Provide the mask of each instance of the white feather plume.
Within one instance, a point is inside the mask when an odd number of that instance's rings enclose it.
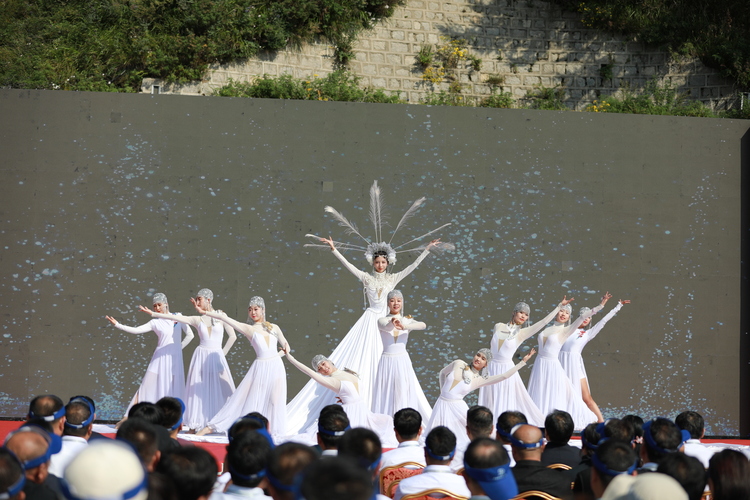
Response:
[[[381,191],[375,180],[370,190],[370,218],[373,223],[375,231],[375,241],[378,242],[382,241],[382,218],[381,207],[382,209]]]
[[[355,234],[361,238],[369,244],[370,242],[368,239],[361,235],[354,224],[347,220],[344,216],[331,206],[326,206],[324,210],[329,213],[338,221],[340,226],[346,228],[348,234]]]
[[[395,229],[389,241],[389,243],[393,241],[393,238],[401,227],[406,224],[404,223],[414,215],[419,207],[423,204],[426,199],[427,198],[423,197],[415,201],[402,217]]]
[[[422,235],[407,242],[396,247],[394,248],[396,249],[400,248],[409,244],[415,241],[417,241],[440,230],[441,229],[451,225],[451,223],[447,223]]]

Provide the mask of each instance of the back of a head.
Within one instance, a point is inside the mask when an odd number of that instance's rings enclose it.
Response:
[[[264,422],[256,417],[243,416],[235,421],[228,430],[228,438],[230,442],[238,435],[245,432],[258,430],[266,428]]]
[[[581,433],[582,448],[588,455],[592,455],[598,447],[598,443],[602,437],[599,432],[598,429],[599,424],[595,423],[592,423],[587,425]]]
[[[40,395],[33,398],[30,403],[29,408],[28,419],[41,418],[48,422],[57,422],[64,414],[63,408],[65,406],[63,402],[58,396],[49,394],[51,395]]]
[[[301,496],[307,500],[370,500],[373,495],[373,487],[371,475],[366,471],[349,460],[339,457],[331,457],[325,460],[320,460],[310,465],[305,471],[301,486]]]
[[[66,417],[66,421],[63,433],[65,435],[81,437],[85,437],[88,433],[94,415],[88,402],[81,400],[74,400],[65,405]]]
[[[605,490],[614,478],[622,474],[632,475],[637,466],[637,457],[633,449],[627,443],[610,439],[608,439],[599,444],[592,458],[592,465],[596,471],[602,486]]]
[[[518,487],[510,467],[510,458],[502,443],[487,437],[474,439],[468,446],[463,457],[464,470],[463,475],[467,485],[474,494],[480,493],[476,488],[480,488],[483,493],[493,500],[505,500],[518,495]]]
[[[240,487],[255,488],[265,476],[265,470],[268,464],[272,448],[266,437],[254,431],[248,431],[238,435],[228,444],[226,459],[233,483]]]
[[[725,449],[713,455],[709,462],[708,475],[711,487],[712,495],[713,500],[731,500],[743,498],[744,499],[750,498],[750,463],[745,455],[739,451]]]
[[[677,452],[682,442],[682,435],[680,430],[675,423],[668,419],[664,418],[656,418],[644,424],[644,445],[650,461],[657,463],[665,456],[670,453]]]
[[[643,438],[643,425],[644,421],[640,416],[631,414],[624,416],[621,420],[629,424],[630,424],[633,430],[633,434],[635,445],[635,449],[636,455],[640,457],[640,450],[642,446],[641,440],[637,438]]]
[[[272,451],[268,467],[268,471],[269,481],[275,492],[274,498],[280,498],[291,500],[295,498],[295,487],[297,479],[303,470],[312,463],[318,460],[318,454],[313,448],[299,443],[289,442],[280,445]]]
[[[370,471],[377,469],[382,453],[382,446],[379,437],[372,430],[364,428],[355,428],[347,431],[341,438],[338,444],[338,456],[348,459],[367,470]]]
[[[128,498],[134,500],[143,500],[147,498],[148,492],[148,486],[147,475],[139,459],[128,445],[114,440],[98,440],[91,443],[72,460],[65,470],[64,477],[71,499],[102,500],[117,498]]]
[[[559,410],[555,410],[545,418],[545,428],[549,442],[553,444],[567,444],[571,438],[574,431],[574,423],[571,415],[567,412]]]
[[[658,467],[657,472],[665,474],[673,478],[679,482],[688,495],[689,500],[700,500],[705,489],[707,480],[704,467],[701,461],[694,457],[689,456],[682,453],[670,453],[661,459]]]
[[[613,418],[605,421],[604,429],[602,438],[612,439],[627,443],[632,443],[634,436],[634,430],[631,423],[620,419]]]
[[[25,483],[25,476],[23,466],[17,457],[10,451],[3,446],[0,450],[0,496],[9,500],[15,500],[19,497]]]
[[[529,460],[540,461],[542,456],[544,442],[541,431],[538,427],[527,424],[521,424],[512,432],[511,445],[516,461],[521,460]]]
[[[328,448],[336,448],[340,439],[343,434],[350,426],[349,420],[346,414],[343,410],[339,411],[325,407],[320,414],[318,424],[319,431],[318,435],[323,445]],[[332,406],[339,406],[337,405],[329,405]]]
[[[410,408],[403,408],[395,413],[394,418],[394,428],[403,440],[412,440],[416,439],[422,424],[422,418],[420,413],[414,409]]]
[[[464,461],[466,465],[474,468],[485,469],[502,465],[508,464],[510,461],[509,455],[501,443],[490,438],[482,437],[484,438],[478,438],[472,441],[467,448],[464,455]]]
[[[699,439],[703,437],[705,426],[703,417],[695,411],[686,411],[681,413],[676,417],[675,422],[679,429],[686,430],[690,433],[692,439]]]
[[[516,411],[507,411],[500,414],[497,420],[496,426],[497,432],[497,438],[508,444],[509,442],[507,436],[514,427],[519,424],[525,424],[529,422],[523,413]]]
[[[472,406],[467,412],[467,433],[474,439],[481,437],[488,437],[491,435],[493,428],[493,416],[491,410],[485,406]]]
[[[5,447],[14,454],[24,465],[26,471],[32,470],[48,462],[51,454],[54,450],[50,450],[50,441],[52,433],[46,430],[36,426],[24,425],[6,437]],[[39,479],[43,481],[43,477]]]
[[[162,414],[162,425],[169,430],[175,430],[183,418],[183,406],[178,398],[170,397],[163,397],[155,403],[155,406],[161,410]]]
[[[171,478],[177,488],[180,500],[195,500],[210,493],[216,479],[218,471],[216,461],[208,451],[196,446],[176,449],[162,456],[157,467],[157,471],[166,475]]]
[[[153,424],[139,417],[133,417],[126,420],[117,431],[116,438],[124,441],[130,444],[135,450],[144,466],[148,467],[153,461],[158,448],[157,430]]]
[[[444,426],[439,426],[432,429],[427,436],[425,442],[425,451],[430,459],[443,462],[452,458],[456,448],[456,436],[451,430]]]
[[[164,426],[164,415],[161,409],[153,403],[147,402],[141,402],[132,406],[128,413],[128,418],[139,417],[155,425]]]

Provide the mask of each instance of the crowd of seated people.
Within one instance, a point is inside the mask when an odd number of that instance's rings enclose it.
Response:
[[[121,500],[217,500],[238,498],[288,500],[345,500],[449,498],[479,500],[504,500],[526,498],[563,499],[629,499],[722,500],[750,498],[750,464],[745,453],[727,448],[717,453],[700,442],[705,432],[702,416],[689,410],[674,419],[660,418],[644,421],[633,415],[587,426],[581,434],[581,448],[570,445],[574,425],[570,415],[562,410],[549,413],[543,429],[528,424],[524,414],[511,410],[494,418],[486,407],[470,407],[465,428],[453,430],[439,425],[424,436],[421,413],[408,407],[394,414],[394,429],[399,446],[384,452],[378,435],[367,428],[350,428],[348,417],[340,405],[326,406],[319,414],[317,447],[311,447],[292,441],[276,444],[269,433],[267,418],[255,412],[238,419],[228,432],[225,462],[221,468],[209,452],[178,437],[185,405],[175,397],[134,405],[113,439],[94,433],[95,402],[86,396],[75,396],[66,404],[54,395],[43,395],[31,400],[27,421],[7,435],[0,452],[0,500],[116,499]],[[471,441],[465,449],[457,449],[458,433],[464,433]]]

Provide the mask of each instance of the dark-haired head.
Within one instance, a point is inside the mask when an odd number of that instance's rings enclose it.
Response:
[[[743,453],[733,450],[725,449],[713,455],[709,462],[708,475],[708,480],[712,495],[712,500],[724,500],[745,499],[750,498],[750,463],[747,458]]]
[[[318,422],[319,431],[317,435],[319,444],[324,449],[336,449],[339,441],[344,432],[348,429],[350,425],[348,417],[341,407],[338,405],[329,405],[330,407],[326,407],[321,411]]]
[[[399,438],[404,441],[413,440],[417,439],[422,423],[422,418],[419,412],[411,408],[403,408],[395,413],[394,418],[394,430]]]
[[[177,489],[179,498],[183,500],[197,500],[202,497],[207,497],[210,493],[215,482],[218,471],[216,461],[208,451],[196,446],[191,446],[177,449],[165,454],[159,462],[157,470],[172,479]]]
[[[467,420],[466,431],[471,440],[482,437],[489,437],[492,433],[494,420],[491,410],[484,406],[475,405],[471,407],[467,412]]]
[[[545,420],[545,429],[548,441],[552,444],[561,445],[567,444],[571,438],[574,430],[574,423],[571,415],[567,412],[559,410],[554,410],[552,413],[548,414]]]
[[[496,423],[497,439],[509,445],[510,441],[507,436],[514,427],[519,424],[527,424],[528,422],[527,418],[522,412],[516,411],[505,411],[499,415]]]
[[[305,470],[301,486],[301,495],[307,500],[369,500],[373,495],[373,483],[369,473],[349,460],[338,457],[331,457],[313,463]]]
[[[154,404],[161,410],[163,416],[162,425],[169,430],[177,431],[179,426],[176,424],[180,423],[183,416],[183,406],[178,398],[170,397],[163,397]]]
[[[134,448],[145,469],[150,472],[154,471],[157,464],[160,458],[160,452],[158,448],[158,438],[156,426],[142,418],[136,417],[126,419],[119,428],[116,435],[117,439],[123,440],[128,443]]]
[[[425,442],[425,451],[427,464],[446,464],[450,462],[456,450],[456,436],[451,430],[444,426],[439,426],[432,429],[427,436]]]
[[[278,446],[272,451],[268,467],[269,488],[275,500],[293,500],[298,492],[301,481],[301,472],[309,465],[318,460],[318,454],[313,448],[299,443],[287,442]]]
[[[265,477],[265,473],[270,457],[272,449],[266,437],[254,431],[250,431],[239,434],[227,447],[227,464],[234,484],[241,487],[253,488],[258,486]]]
[[[678,415],[675,420],[675,424],[682,430],[687,430],[690,434],[692,439],[700,439],[704,436],[705,426],[703,417],[695,411],[685,411]]]
[[[688,495],[689,500],[700,500],[704,492],[707,481],[705,470],[701,461],[694,457],[689,456],[682,453],[671,453],[662,458],[657,469],[657,472],[669,475],[679,482]]]
[[[380,439],[372,430],[364,428],[354,428],[345,432],[338,444],[338,456],[349,459],[365,469],[373,473],[377,471],[382,453],[382,447]]]
[[[138,417],[158,426],[164,426],[164,415],[161,409],[153,403],[147,402],[140,402],[142,403],[137,403],[131,407],[128,413],[128,418]]]

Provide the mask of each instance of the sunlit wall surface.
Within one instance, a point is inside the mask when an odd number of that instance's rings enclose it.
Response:
[[[270,320],[282,328],[300,360],[331,351],[365,308],[361,285],[328,251],[303,248],[306,232],[354,242],[322,209],[332,204],[371,238],[368,190],[374,179],[382,186],[390,230],[415,199],[425,195],[426,203],[394,241],[400,244],[448,221],[453,224],[436,235],[456,246],[455,252],[430,256],[402,285],[407,313],[428,324],[428,330],[411,334],[409,352],[431,404],[438,396],[437,373],[447,363],[488,345],[494,323],[509,320],[515,302],[529,302],[533,320],[545,316],[564,295],[575,296],[574,309],[597,304],[603,293],[631,301],[583,351],[593,394],[606,416],[636,413],[649,417],[693,409],[705,415],[711,434],[739,433],[740,144],[748,122],[689,118],[238,99],[4,90],[0,92],[0,151],[2,155],[0,275],[0,416],[21,416],[32,395],[51,392],[66,398],[83,392],[97,399],[100,418],[119,418],[138,386],[156,344],[154,335],[134,336],[115,329],[103,317],[108,314],[129,325],[145,324],[150,317],[137,311],[138,304],[150,305],[153,292],[167,293],[172,311],[194,313],[188,298],[205,286],[215,291],[214,306],[243,321],[250,296],[264,296]],[[255,357],[248,342],[240,338],[227,357],[237,384]],[[287,365],[290,401],[306,380],[296,369]],[[346,256],[363,270],[368,266],[361,253]],[[184,350],[186,369],[198,338]],[[417,254],[399,256],[398,271]],[[530,338],[522,352],[537,342]]]

